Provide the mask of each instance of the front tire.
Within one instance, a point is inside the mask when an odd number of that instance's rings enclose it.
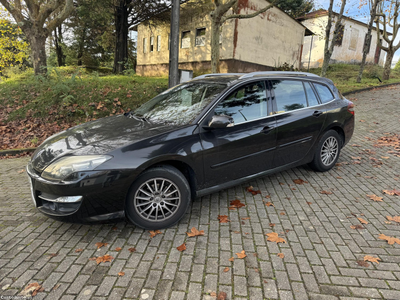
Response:
[[[334,130],[330,130],[325,132],[318,143],[314,156],[313,161],[309,165],[312,169],[319,172],[323,172],[328,171],[333,168],[337,161],[339,157],[340,152],[342,143],[341,139],[338,133]]]
[[[128,193],[126,204],[126,215],[129,221],[136,225],[145,229],[153,230],[165,228],[172,226],[178,222],[185,214],[190,204],[191,194],[189,185],[184,175],[178,170],[171,166],[158,166],[150,169],[142,173],[132,185]]]

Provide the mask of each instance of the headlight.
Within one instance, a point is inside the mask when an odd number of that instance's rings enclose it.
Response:
[[[91,171],[103,163],[107,161],[112,158],[112,156],[104,155],[88,155],[86,156],[70,156],[61,158],[57,160],[51,164],[45,169],[41,175],[44,178],[50,180],[57,180],[61,181],[73,174],[77,172]]]

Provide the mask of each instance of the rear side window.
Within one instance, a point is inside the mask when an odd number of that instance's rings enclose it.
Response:
[[[277,107],[275,113],[281,113],[303,108],[307,107],[307,101],[302,81],[286,80],[271,80],[272,88],[275,95],[276,103]]]
[[[334,99],[334,97],[330,90],[327,86],[321,84],[315,83],[314,84],[314,85],[318,93],[322,103],[326,103]]]
[[[319,103],[315,94],[309,82],[304,82],[304,84],[307,96],[308,102],[308,103],[310,107],[319,105]]]

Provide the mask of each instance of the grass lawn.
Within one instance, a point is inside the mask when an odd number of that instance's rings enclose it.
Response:
[[[132,75],[110,75],[87,71],[83,68],[72,67],[52,68],[46,77],[33,75],[31,70],[18,75],[14,75],[7,79],[0,78],[0,150],[5,149],[35,147],[50,135],[80,123],[107,116],[123,113],[134,109],[166,89],[168,85],[168,77],[143,77]],[[366,66],[363,76],[362,83],[356,83],[359,66],[353,65],[336,64],[329,67],[327,77],[332,79],[342,93],[389,83],[400,82],[400,70],[392,70],[390,80],[380,83],[377,77],[382,78],[382,68],[375,66]],[[320,75],[320,69],[309,69],[313,73]]]

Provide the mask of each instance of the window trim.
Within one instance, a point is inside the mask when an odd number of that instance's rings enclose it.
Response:
[[[191,45],[191,31],[189,30],[184,30],[186,31],[182,31],[181,34],[181,39],[180,48],[183,49],[190,49]],[[184,33],[188,33],[189,35],[189,46],[187,47],[183,47],[183,37]]]

